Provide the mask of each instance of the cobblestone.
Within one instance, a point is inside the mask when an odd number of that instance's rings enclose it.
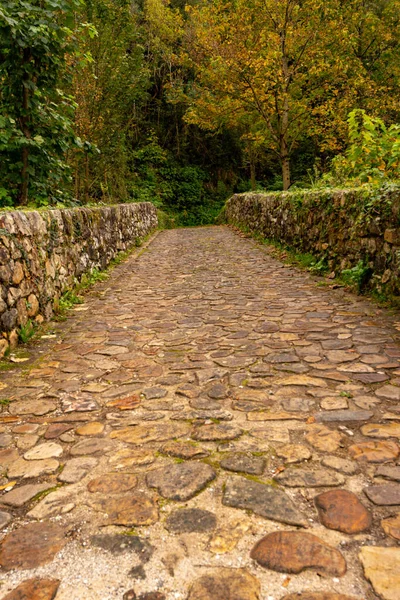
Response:
[[[360,297],[316,283],[315,278],[290,266],[283,267],[265,248],[223,226],[163,231],[140,255],[120,264],[108,280],[98,284],[65,323],[51,324],[50,333],[29,348],[31,359],[1,374],[0,397],[11,401],[2,403],[0,417],[0,593],[6,598],[19,598],[20,590],[32,589],[37,596],[56,600],[121,600],[123,598],[390,600],[398,598],[400,326],[395,317]],[[42,596],[36,594],[41,580],[49,582]]]

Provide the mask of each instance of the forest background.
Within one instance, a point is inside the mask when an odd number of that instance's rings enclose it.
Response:
[[[69,206],[99,203],[150,201],[170,214],[179,226],[211,223],[231,193],[253,190],[281,190],[322,186],[379,185],[400,180],[400,0],[189,0],[12,0],[0,0],[0,207],[31,206]]]

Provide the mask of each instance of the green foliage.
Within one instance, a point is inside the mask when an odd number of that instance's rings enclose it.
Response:
[[[62,294],[58,301],[57,312],[62,315],[66,312],[72,308],[77,304],[83,304],[83,298],[75,293],[72,289]]]
[[[344,155],[337,156],[332,162],[332,169],[330,174],[324,178],[323,182],[331,182],[336,185],[343,184],[362,184],[369,183],[378,185],[388,180],[400,180],[400,125],[396,124],[387,127],[382,119],[370,116],[363,109],[355,109],[348,116],[348,129],[349,145]]]
[[[78,39],[74,27],[74,12],[79,8],[80,0],[4,0],[0,7],[0,181],[0,205],[27,204],[29,198],[39,205],[66,196],[71,174],[66,159],[67,150],[82,142],[76,139],[73,128],[73,115],[76,105],[73,97],[67,89],[70,78],[70,70],[67,63],[76,55]]]
[[[373,274],[373,270],[361,259],[353,268],[343,270],[341,273],[341,277],[345,283],[356,286],[359,293],[361,293],[367,284]]]

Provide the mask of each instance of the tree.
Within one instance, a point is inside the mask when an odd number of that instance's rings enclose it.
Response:
[[[73,113],[75,106],[73,98],[66,92],[71,74],[68,61],[76,50],[78,41],[74,31],[74,11],[79,7],[79,0],[4,0],[0,7],[0,151],[2,155],[0,170],[0,193],[8,203],[27,204],[29,198],[46,203],[49,197],[62,195],[60,188],[71,178],[64,154],[76,142],[72,125]]]
[[[196,70],[195,84],[187,87],[185,93],[189,108],[187,114],[188,121],[210,129],[216,128],[222,123],[245,129],[247,140],[252,139],[257,148],[263,145],[278,156],[282,167],[283,189],[287,189],[291,186],[290,158],[297,144],[306,137],[318,136],[324,139],[324,147],[334,151],[342,148],[337,138],[345,138],[346,116],[353,104],[359,58],[352,51],[351,40],[342,10],[341,3],[335,0],[249,0],[218,0],[189,9],[190,21],[186,38],[186,62]]]

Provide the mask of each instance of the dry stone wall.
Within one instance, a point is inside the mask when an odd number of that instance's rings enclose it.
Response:
[[[56,302],[65,291],[73,287],[83,274],[95,269],[104,269],[118,253],[131,247],[158,226],[157,209],[150,203],[136,203],[94,208],[81,208],[26,212],[18,211],[3,213],[0,218],[0,357],[10,348],[16,346],[18,339],[18,329],[30,320],[40,322],[51,318]]]
[[[226,203],[225,214],[227,222],[286,245],[302,253],[310,253],[326,262],[330,269],[339,275],[345,270],[351,269],[362,263],[368,271],[368,287],[392,296],[400,296],[400,188],[392,188],[373,192],[362,189],[305,191],[263,194],[259,193],[236,194]]]

